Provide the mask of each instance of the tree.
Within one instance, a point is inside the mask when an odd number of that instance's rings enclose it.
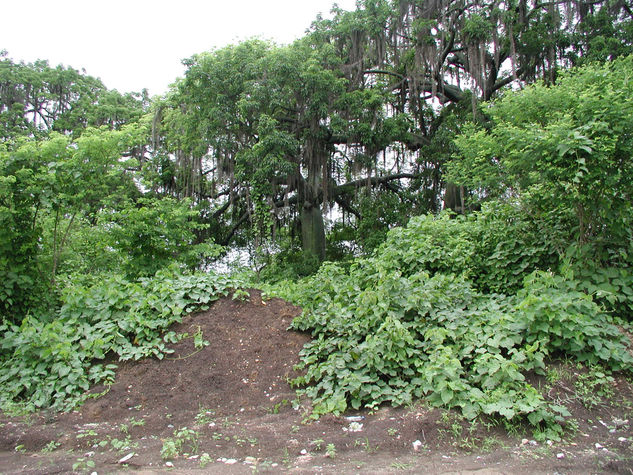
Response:
[[[539,82],[520,91],[507,94],[486,110],[492,122],[485,128],[472,126],[456,139],[460,154],[449,166],[451,179],[477,190],[480,197],[512,197],[520,199],[529,205],[533,213],[557,213],[573,217],[571,224],[576,242],[590,251],[583,257],[611,265],[631,265],[633,206],[633,166],[630,159],[633,153],[633,81],[633,55],[603,64],[592,64],[562,74],[554,87]]]
[[[187,62],[189,69],[177,92],[169,98],[170,108],[162,113],[167,127],[165,143],[181,166],[186,156],[193,174],[181,175],[180,191],[186,195],[192,191],[184,183],[197,183],[197,197],[226,197],[219,210],[229,210],[225,203],[234,202],[237,221],[230,226],[227,237],[231,238],[241,225],[250,220],[261,237],[267,235],[275,220],[288,220],[292,214],[299,217],[303,249],[321,259],[325,258],[325,232],[322,209],[365,183],[374,186],[406,176],[373,176],[379,152],[407,131],[408,123],[398,118],[388,118],[383,108],[385,94],[381,89],[359,88],[348,91],[346,80],[338,68],[338,58],[330,53],[329,48],[316,49],[308,42],[298,42],[292,46],[280,48],[258,41],[250,41],[215,52],[196,56]],[[338,145],[345,145],[351,153],[344,155]],[[282,208],[292,208],[290,215],[282,213]],[[361,170],[365,178],[353,179]]]
[[[78,135],[88,126],[99,127],[105,125],[114,129],[119,128],[125,124],[139,119],[148,100],[146,93],[140,94],[131,93],[121,94],[113,90],[107,90],[101,81],[69,67],[50,67],[47,61],[39,60],[33,63],[17,63],[10,59],[5,52],[0,57],[0,137],[10,145],[18,136],[43,137],[50,131]]]
[[[146,133],[134,123],[115,131],[103,129],[86,129],[78,139],[55,133],[42,140],[20,140],[13,150],[0,150],[0,267],[0,315],[17,322],[28,312],[42,306],[51,296],[45,295],[55,289],[56,279],[63,251],[72,237],[72,231],[79,222],[95,223],[99,210],[139,193],[129,172],[139,165],[134,158],[122,159],[128,150],[144,142]]]

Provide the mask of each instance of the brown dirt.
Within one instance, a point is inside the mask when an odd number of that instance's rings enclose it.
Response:
[[[549,473],[633,473],[633,394],[630,382],[618,377],[609,402],[599,401],[589,412],[586,400],[572,399],[569,387],[578,376],[570,366],[557,367],[561,376],[548,395],[568,405],[577,423],[577,430],[563,442],[521,443],[532,435],[513,426],[511,433],[495,424],[469,424],[454,413],[427,408],[423,403],[407,408],[382,408],[376,411],[325,417],[307,424],[308,401],[298,401],[288,381],[301,348],[310,337],[286,329],[300,310],[278,299],[262,302],[259,292],[253,291],[248,302],[222,299],[205,312],[190,316],[173,328],[178,333],[186,332],[191,336],[199,330],[210,345],[196,350],[192,336],[170,346],[176,351],[163,360],[151,359],[120,364],[115,383],[103,397],[88,400],[79,410],[68,414],[41,413],[20,418],[0,415],[0,473],[138,472],[143,473],[251,473],[255,471],[317,473],[476,473],[480,474]],[[161,456],[161,449],[174,440],[174,431],[186,428],[196,439],[183,444],[169,467]],[[361,430],[353,432],[352,416],[360,418]],[[328,444],[335,448],[335,454],[327,454]],[[117,462],[130,453],[134,454],[124,463]],[[93,388],[94,395],[106,388]],[[414,450],[414,441],[422,443]]]

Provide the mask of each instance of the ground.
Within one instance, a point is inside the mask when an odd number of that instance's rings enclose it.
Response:
[[[485,474],[546,473],[633,473],[633,393],[630,381],[619,375],[603,389],[607,399],[595,395],[598,386],[584,382],[582,372],[570,364],[553,365],[548,378],[535,382],[547,388],[548,397],[556,398],[571,410],[574,421],[563,441],[546,441],[524,428],[480,420],[471,424],[454,412],[430,408],[422,402],[405,408],[382,407],[378,410],[324,417],[314,422],[305,421],[310,402],[298,399],[289,382],[301,348],[310,336],[286,330],[300,310],[277,298],[264,302],[258,292],[252,291],[248,299],[222,299],[205,312],[189,316],[172,329],[188,336],[172,346],[175,351],[163,360],[154,359],[120,364],[114,385],[91,389],[92,394],[104,393],[71,413],[41,413],[19,417],[0,414],[0,473],[106,473],[130,471],[141,473],[251,473],[255,472],[346,473],[472,473]]]

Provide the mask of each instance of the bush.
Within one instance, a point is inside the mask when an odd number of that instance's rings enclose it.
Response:
[[[627,341],[590,296],[576,289],[577,283],[544,271],[534,271],[525,279],[518,292],[513,292],[515,280],[553,256],[549,247],[523,249],[526,261],[498,251],[513,238],[542,242],[535,233],[516,236],[517,226],[523,226],[520,220],[507,220],[510,209],[504,214],[483,214],[472,219],[426,216],[413,218],[406,228],[391,231],[386,241],[372,257],[355,261],[348,270],[331,263],[325,263],[316,275],[293,285],[280,285],[278,294],[303,307],[303,313],[293,323],[294,329],[311,332],[313,340],[302,350],[300,368],[306,373],[294,381],[313,402],[314,417],[329,412],[339,413],[349,408],[374,408],[383,403],[398,405],[423,397],[434,405],[460,408],[465,416],[472,417],[482,413],[512,419],[527,419],[531,424],[555,427],[567,413],[566,408],[549,403],[525,378],[526,371],[543,372],[545,358],[565,356],[587,364],[599,363],[615,370],[625,369],[633,360],[627,351]],[[484,275],[486,287],[507,285],[508,295],[483,293],[476,285],[478,268],[496,264],[507,266],[501,273]],[[477,243],[473,237],[483,235],[489,240]],[[495,250],[492,254],[478,255],[482,249]]]

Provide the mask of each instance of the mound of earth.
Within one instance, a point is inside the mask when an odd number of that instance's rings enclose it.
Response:
[[[309,401],[299,400],[287,381],[296,375],[293,368],[309,335],[286,330],[300,309],[276,298],[263,303],[260,292],[251,291],[248,300],[221,299],[205,312],[189,316],[171,329],[183,337],[165,358],[125,362],[119,365],[115,382],[110,388],[98,387],[90,391],[95,396],[77,410],[69,414],[43,413],[22,417],[0,416],[0,473],[98,473],[123,471],[189,473],[251,473],[255,471],[321,473],[535,473],[633,473],[633,430],[633,394],[630,382],[619,377],[613,400],[594,404],[590,412],[582,401],[565,400],[577,420],[576,436],[562,442],[534,441],[516,427],[511,435],[498,424],[469,423],[453,412],[429,408],[422,403],[406,408],[382,408],[372,413],[367,411],[308,422]],[[551,397],[564,398],[568,391],[563,378]]]

